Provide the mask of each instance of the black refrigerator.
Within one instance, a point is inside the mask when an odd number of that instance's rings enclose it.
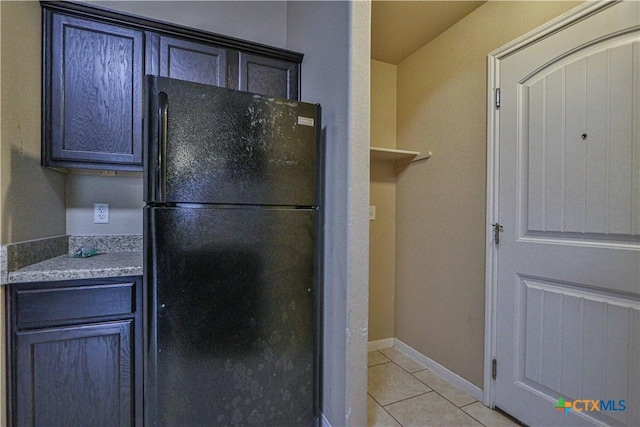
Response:
[[[145,355],[144,416],[146,425],[179,426],[258,425],[267,426],[301,426],[318,424],[319,376],[320,191],[322,150],[319,143],[320,106],[172,79],[147,76],[147,88],[144,231],[145,235]]]

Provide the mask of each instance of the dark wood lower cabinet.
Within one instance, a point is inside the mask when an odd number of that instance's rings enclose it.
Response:
[[[125,321],[40,330],[17,333],[16,340],[17,358],[16,362],[18,403],[17,410],[19,425],[89,426],[94,425],[119,426],[132,424],[132,400],[131,355],[132,321]]]
[[[142,425],[142,345],[140,307],[141,281],[139,277],[21,284],[10,285],[8,302],[9,314],[10,424],[16,426],[125,426]],[[95,316],[90,315],[92,305],[95,309]]]

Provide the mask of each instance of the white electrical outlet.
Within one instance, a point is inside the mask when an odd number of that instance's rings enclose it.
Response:
[[[376,220],[376,206],[369,206],[369,220],[372,221]]]
[[[109,223],[109,203],[94,203],[94,223],[98,224],[103,223]]]

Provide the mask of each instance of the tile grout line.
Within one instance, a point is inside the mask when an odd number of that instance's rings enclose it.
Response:
[[[450,403],[454,406],[459,409],[461,409],[461,407],[456,404],[452,401],[442,394],[437,392],[438,391],[434,389],[441,397]],[[474,402],[471,403],[475,403],[475,399],[474,398]]]
[[[383,409],[387,407],[388,406],[396,404],[402,402],[421,396],[425,395],[434,391],[432,390],[417,394],[413,396],[401,399],[397,401],[391,402],[385,405],[379,404]]]
[[[432,388],[431,390],[408,398],[402,399],[398,401],[390,403],[386,405],[380,405],[381,408],[402,427],[404,427],[404,425],[389,412],[386,408],[386,406],[394,405],[394,404],[402,402],[421,396],[425,395],[434,391]]]
[[[367,393],[380,407],[386,413],[395,421],[402,427],[404,427],[400,421],[395,418],[391,413],[386,410],[384,406],[377,401],[371,394]],[[386,406],[393,404],[391,403]]]
[[[475,400],[472,402],[458,407],[461,409],[474,404],[480,402],[476,400]]]
[[[464,407],[472,404],[478,402],[478,401],[474,399],[474,401],[469,403],[462,406],[458,405],[431,386],[421,381],[420,379],[416,378],[419,381],[431,388],[433,391],[455,407],[459,409],[461,409]]]
[[[375,402],[381,407],[383,407],[383,405],[375,399],[375,397],[368,392],[367,391],[368,396],[370,396],[374,401]]]
[[[389,360],[392,364],[393,363],[407,373],[413,376],[416,373],[424,371],[429,369],[425,367],[426,368],[422,369],[412,372],[406,369],[399,364],[395,361],[391,359]]]
[[[382,355],[398,366],[406,372],[412,375],[415,373],[424,371],[425,370],[429,370],[428,368],[416,361],[410,358],[410,356],[404,355],[407,357],[417,364],[423,367],[423,368],[412,372],[408,370],[391,358],[380,352]]]
[[[393,419],[402,427],[404,427],[402,423],[397,419],[383,407],[381,408]]]
[[[425,371],[429,371],[437,375],[437,374],[427,368],[410,374],[417,380],[424,384],[430,388],[443,398],[459,409],[477,402],[479,401],[471,396],[474,400],[472,402],[465,404],[461,406],[458,405],[438,391],[433,387],[429,384],[423,381],[419,378],[414,375],[414,374]],[[447,381],[442,379],[454,388],[459,391],[464,392],[458,389]]]
[[[367,368],[375,366],[384,365],[382,364],[393,363],[390,361],[385,361],[387,362],[375,363],[377,364],[368,365]]]
[[[474,417],[474,416],[463,410],[463,412],[476,421],[480,424],[485,427],[488,427],[485,424],[478,419]],[[477,401],[470,404],[466,405],[465,406],[465,407],[477,402]],[[462,407],[458,408],[462,410]]]
[[[481,426],[486,427],[487,427],[486,425],[479,420],[477,419],[471,415],[465,412],[465,414],[466,414],[472,419],[478,422]]]
[[[377,405],[395,421],[402,427],[404,427],[400,421],[395,418],[390,412],[388,412],[382,404],[376,400],[374,396],[367,392],[368,396],[372,398]],[[389,403],[391,404],[385,405],[387,406],[392,404],[394,403]],[[406,400],[408,399],[403,399]],[[398,402],[393,402],[396,403]]]

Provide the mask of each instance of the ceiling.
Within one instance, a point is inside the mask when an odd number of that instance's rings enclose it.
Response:
[[[372,4],[371,19],[371,55],[373,59],[396,65],[477,8],[486,2],[481,0],[471,1],[443,0],[439,1],[426,0],[412,1],[388,0],[384,1],[374,0]]]

